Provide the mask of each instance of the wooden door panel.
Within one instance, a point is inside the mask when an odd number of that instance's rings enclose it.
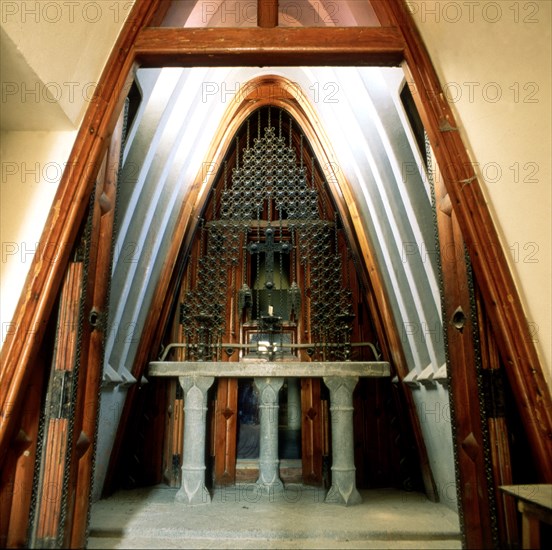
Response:
[[[214,430],[214,482],[216,486],[234,484],[236,479],[236,455],[238,404],[238,386],[237,379],[219,378],[218,383],[215,409]]]
[[[313,485],[320,486],[323,482],[323,430],[321,396],[321,380],[317,378],[305,378],[301,380],[301,402],[302,420],[301,424],[302,452],[303,483],[307,485]]]
[[[66,472],[71,466],[71,459],[68,452],[71,431],[70,418],[74,410],[70,398],[73,386],[78,380],[74,380],[75,366],[77,359],[78,333],[79,327],[77,322],[83,287],[83,262],[71,262],[68,268],[61,292],[56,337],[56,346],[51,371],[46,401],[45,440],[42,452],[42,465],[37,500],[37,517],[33,539],[36,545],[49,544],[65,535],[61,519],[68,506],[67,497],[67,488],[64,484]]]

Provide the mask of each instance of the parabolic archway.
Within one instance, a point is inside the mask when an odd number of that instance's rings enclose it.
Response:
[[[113,326],[128,326],[140,311],[145,319],[156,276],[162,265],[155,257],[164,257],[173,240],[189,246],[215,177],[220,177],[221,162],[237,128],[252,111],[264,105],[285,109],[294,117],[313,150],[354,249],[355,262],[376,318],[376,325],[387,356],[392,357],[401,378],[442,370],[445,356],[441,322],[437,264],[411,252],[411,243],[418,241],[433,243],[435,230],[429,186],[424,183],[424,165],[404,113],[401,121],[400,93],[405,87],[400,69],[265,69],[261,71],[251,69],[214,69],[197,76],[196,71],[174,70],[165,75],[143,70],[137,76],[144,89],[152,90],[134,124],[135,143],[129,147],[126,160],[129,189],[122,192],[130,206],[123,211],[118,250],[127,242],[137,242],[147,219],[148,235],[134,262],[121,262],[115,269],[113,283],[116,299],[112,302]],[[449,490],[455,483],[451,477],[452,451],[448,431],[448,398],[441,382],[428,397],[419,383],[414,384],[425,402],[416,404],[408,393],[408,409],[412,414],[428,491],[434,499],[438,490]],[[421,428],[414,410],[439,410],[434,423],[447,442],[430,460],[438,478],[437,484],[432,478],[422,431],[428,429],[428,414]],[[111,367],[131,363],[139,345],[111,332],[107,344],[107,364]],[[340,82],[339,101],[324,103],[319,107],[307,97],[308,90],[325,79],[331,83]],[[122,408],[122,402],[106,404],[120,397],[105,395],[101,424],[108,449],[114,439],[116,426],[111,425],[112,412]],[[373,107],[361,125],[355,121],[351,110],[356,100]],[[172,220],[175,227],[187,230],[168,239],[173,230],[159,220]],[[194,179],[184,175],[188,165],[201,167]],[[240,91],[229,99],[221,91],[225,85]],[[150,265],[151,278],[144,280],[141,265]],[[203,94],[205,101],[190,110],[188,106]],[[167,106],[153,119],[158,100]],[[108,468],[105,460],[97,464],[97,474]],[[333,139],[324,129],[335,125]],[[174,217],[183,204],[180,222]],[[273,74],[286,72],[294,80]],[[149,143],[149,153],[145,154],[143,140]],[[339,156],[332,144],[341,143]],[[150,198],[138,206],[140,196]],[[402,137],[392,137],[386,127]],[[345,126],[336,125],[336,121],[348,121]],[[145,83],[156,79],[155,88]],[[435,452],[441,445],[430,444]]]

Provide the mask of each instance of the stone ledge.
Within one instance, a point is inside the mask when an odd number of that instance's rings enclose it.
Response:
[[[330,376],[353,377],[390,377],[390,363],[382,361],[358,362],[287,362],[283,361],[273,362],[264,361],[252,362],[199,362],[159,361],[149,363],[148,376],[203,376],[226,377],[326,377]]]

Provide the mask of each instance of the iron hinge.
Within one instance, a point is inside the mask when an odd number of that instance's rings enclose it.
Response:
[[[71,413],[71,399],[73,376],[73,372],[64,370],[54,370],[49,396],[49,418],[69,418]]]

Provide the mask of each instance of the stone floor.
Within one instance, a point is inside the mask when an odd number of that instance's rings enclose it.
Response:
[[[268,496],[261,495],[254,484],[243,484],[215,491],[210,504],[189,507],[173,502],[176,489],[163,486],[120,492],[107,499],[95,503],[92,509],[88,548],[232,548],[330,549],[345,548],[461,548],[459,527],[457,514],[442,504],[431,503],[423,495],[389,489],[362,491],[363,503],[357,506],[347,507],[323,503],[324,492],[300,485],[288,485],[283,492]]]

